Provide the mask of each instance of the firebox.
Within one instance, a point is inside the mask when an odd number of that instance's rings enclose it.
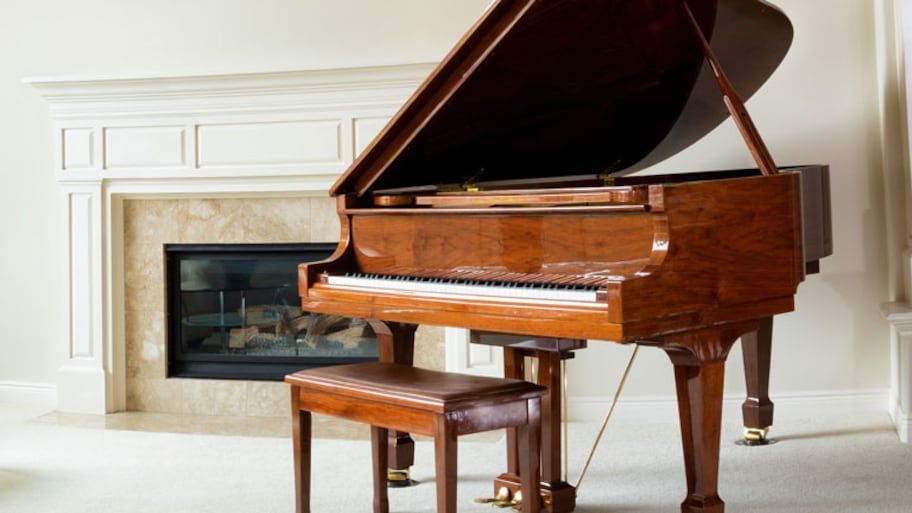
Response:
[[[166,309],[168,320],[168,377],[267,380],[282,380],[286,374],[311,367],[377,360],[377,346],[375,334],[364,320],[331,315],[309,314],[301,311],[297,285],[297,265],[327,258],[337,246],[333,243],[306,243],[302,244],[170,244],[165,246]]]

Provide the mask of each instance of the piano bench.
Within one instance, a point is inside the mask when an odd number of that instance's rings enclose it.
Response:
[[[546,388],[523,381],[441,372],[392,363],[370,362],[310,369],[287,375],[285,380],[291,387],[297,513],[310,513],[311,441],[311,414],[316,413],[371,424],[374,513],[389,513],[387,489],[388,429],[434,437],[435,451],[437,513],[456,513],[457,457],[457,436],[515,426],[520,441],[519,454],[523,491],[522,512],[538,513],[540,509],[540,403]]]

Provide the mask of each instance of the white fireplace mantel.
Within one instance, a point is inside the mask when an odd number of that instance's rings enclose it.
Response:
[[[912,82],[908,77],[908,70],[912,69],[912,0],[893,0],[878,3],[876,20],[884,37],[881,43],[878,71],[881,82],[882,150],[884,176],[887,189],[885,204],[893,210],[887,217],[888,230],[903,232],[894,236],[890,259],[899,264],[894,266],[892,279],[901,284],[893,295],[895,300],[881,304],[881,313],[894,329],[891,339],[890,413],[901,441],[909,444],[912,431],[912,303],[912,249],[909,245],[912,216],[912,177],[909,166],[912,143],[912,111],[908,107],[912,92]]]
[[[123,410],[126,405],[122,204],[125,198],[241,197],[250,198],[323,194],[429,73],[431,64],[384,67],[189,77],[109,78],[38,78],[25,80],[47,101],[53,126],[55,175],[62,194],[64,225],[62,231],[66,282],[64,321],[68,357],[57,373],[58,410],[71,412],[102,413]]]

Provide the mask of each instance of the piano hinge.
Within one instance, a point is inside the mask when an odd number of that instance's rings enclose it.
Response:
[[[481,189],[477,184],[480,178],[484,173],[486,169],[481,168],[473,175],[464,181],[461,185],[462,190],[466,192],[477,192]]]

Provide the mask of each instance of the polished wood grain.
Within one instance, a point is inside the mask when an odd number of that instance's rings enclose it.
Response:
[[[769,396],[769,373],[771,362],[773,317],[764,317],[758,321],[758,330],[747,333],[741,337],[742,358],[745,370],[745,380],[747,396],[742,405],[742,414],[745,428],[764,430],[773,425],[774,405]]]
[[[311,413],[318,413],[371,424],[372,468],[374,480],[373,513],[389,513],[389,501],[387,492],[388,430],[395,429],[433,437],[435,446],[437,505],[437,513],[456,513],[458,439],[460,435],[505,428],[515,428],[519,442],[518,461],[523,496],[527,498],[522,505],[522,513],[537,513],[540,508],[540,402],[547,389],[521,380],[472,376],[421,369],[409,365],[378,362],[363,363],[310,369],[287,376],[285,381],[291,385],[296,493],[296,512],[310,513]]]
[[[833,253],[832,218],[830,192],[829,167],[825,165],[790,166],[783,171],[797,172],[801,179],[802,245],[806,275],[820,272],[820,261]],[[769,396],[770,369],[773,338],[772,317],[760,318],[760,331],[742,336],[742,349],[747,397],[742,407],[744,427],[754,433],[766,433],[773,424],[774,406]],[[632,178],[617,178],[613,181],[618,184],[638,183],[642,184],[671,183],[687,181],[756,176],[760,170],[743,169],[737,170],[671,174]]]
[[[502,214],[494,208],[462,215],[438,214],[435,209],[415,210],[412,215],[362,213],[349,210],[342,214],[343,236],[339,251],[329,261],[302,265],[299,284],[303,310],[405,323],[442,325],[509,333],[629,342],[698,326],[750,319],[791,311],[796,287],[803,278],[799,178],[795,172],[769,177],[753,177],[667,185],[649,185],[648,213],[613,215],[581,215],[552,208],[551,214]],[[469,268],[493,273],[562,278],[581,276],[580,283],[603,287],[605,301],[593,304],[565,302],[507,302],[481,297],[445,298],[404,293],[359,291],[320,283],[320,273],[346,269],[374,273],[395,272],[403,268],[422,268],[431,273]],[[573,241],[605,241],[598,244],[577,244]]]
[[[416,325],[408,324],[379,322],[370,318],[369,322],[375,334],[378,345],[378,359],[383,362],[395,362],[412,366],[414,358]],[[414,463],[414,442],[409,433],[395,430],[388,430],[389,441],[388,468],[397,471],[403,471],[409,469]],[[407,472],[401,475],[408,476]]]
[[[681,507],[682,513],[723,513],[724,503],[718,493],[718,473],[725,360],[731,347],[740,336],[758,329],[758,323],[753,321],[712,327],[670,335],[662,338],[660,345],[669,356],[674,366],[688,493]]]
[[[623,211],[626,203],[634,206],[631,211],[636,211],[636,205],[640,205],[647,200],[645,188],[623,187],[602,187],[583,189],[563,188],[552,191],[531,190],[483,191],[468,195],[461,193],[443,193],[415,196],[412,204],[416,206],[428,206],[438,208],[465,208],[518,206],[529,207],[538,207],[580,205],[586,206],[597,205],[611,206],[614,211]]]
[[[291,386],[291,400],[292,422],[295,493],[296,501],[296,513],[310,513],[310,505],[311,467],[309,463],[311,459],[311,448],[312,428],[311,415],[309,411],[301,411],[300,406],[300,388]]]

